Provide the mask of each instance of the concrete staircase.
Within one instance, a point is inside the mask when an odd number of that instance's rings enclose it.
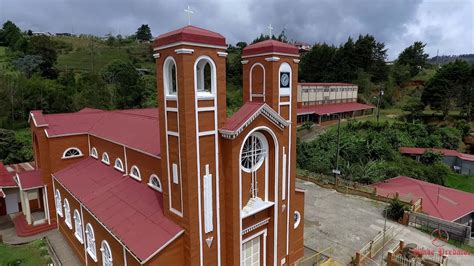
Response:
[[[58,228],[57,227],[56,223],[52,223],[52,224],[45,223],[34,225],[28,225],[26,218],[23,214],[20,214],[13,218],[13,221],[17,235],[20,237],[25,237],[34,235],[54,229]]]

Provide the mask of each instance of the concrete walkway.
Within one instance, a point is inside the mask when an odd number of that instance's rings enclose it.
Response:
[[[317,251],[329,250],[323,253],[333,258],[345,266],[350,263],[351,257],[381,231],[383,231],[384,225],[383,209],[387,204],[357,196],[343,194],[330,189],[322,188],[310,182],[306,182],[298,179],[295,186],[306,190],[305,197],[305,223],[304,240],[305,246]],[[394,226],[395,230],[394,244],[403,239],[406,244],[411,243],[415,243],[420,247],[427,249],[434,248],[431,242],[430,235],[422,232],[414,228],[404,226],[389,220],[386,227]],[[449,256],[449,265],[461,266],[468,265],[474,265],[474,255],[458,256]],[[373,265],[379,264],[382,258],[378,257]],[[454,246],[446,245],[445,249],[456,249]]]
[[[77,257],[74,252],[66,241],[67,241],[59,231],[60,230],[53,230],[50,232],[52,233],[47,236],[51,244],[54,251],[63,265],[72,266],[79,266],[81,265],[80,261]]]

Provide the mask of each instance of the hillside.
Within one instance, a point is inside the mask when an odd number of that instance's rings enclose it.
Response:
[[[460,60],[464,60],[472,64],[474,64],[474,54],[466,54],[462,55],[448,55],[436,56],[432,58],[429,59],[429,63],[434,64],[439,64],[441,65],[449,63],[459,59]]]
[[[131,61],[137,68],[145,68],[153,70],[154,66],[151,44],[147,43],[131,42],[129,41],[121,43],[116,42],[113,44],[109,44],[105,41],[97,38],[89,37],[54,37],[55,40],[66,43],[68,47],[67,49],[62,49],[58,57],[57,66],[60,70],[64,70],[73,69],[77,71],[99,71],[106,65],[113,60],[118,59]]]

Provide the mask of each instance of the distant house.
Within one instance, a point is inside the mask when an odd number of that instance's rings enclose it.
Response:
[[[474,173],[474,155],[462,153],[458,152],[458,151],[446,149],[428,148],[405,147],[401,147],[400,150],[401,153],[413,157],[417,160],[420,160],[421,155],[430,150],[439,153],[443,156],[443,162],[450,167],[456,172],[463,174],[469,174]]]
[[[43,32],[35,31],[31,33],[33,34],[31,35],[36,36],[46,36],[51,37],[56,35],[53,33],[47,32]]]
[[[462,224],[473,227],[474,213],[474,194],[450,188],[404,176],[400,176],[370,185],[376,188],[377,195],[393,198],[397,195],[401,198],[409,199],[415,201],[422,199],[422,212],[434,217],[445,220]]]
[[[295,42],[294,44],[298,49],[300,53],[305,53],[311,50],[312,46],[312,45],[309,44],[304,42]]]
[[[311,121],[319,124],[338,119],[340,115],[342,118],[351,118],[371,114],[376,106],[359,103],[357,102],[358,86],[354,84],[346,83],[299,83],[297,91],[297,122],[302,123],[307,121]]]
[[[69,37],[73,36],[73,34],[65,32],[63,33],[57,33],[54,35],[58,36]]]

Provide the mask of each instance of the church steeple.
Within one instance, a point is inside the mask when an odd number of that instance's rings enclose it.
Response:
[[[219,195],[220,197],[218,142],[218,130],[226,118],[226,84],[225,75],[227,48],[224,37],[217,33],[189,25],[179,29],[159,36],[154,42],[154,48],[157,70],[158,104],[159,108],[161,135],[161,162],[163,180],[167,180],[168,188],[164,190],[163,199],[167,215],[181,225],[187,232],[185,239],[186,257],[187,265],[203,265],[210,261],[220,261],[220,208]]]
[[[297,83],[297,64],[299,60],[298,48],[293,45],[273,40],[268,40],[250,45],[244,48],[242,55],[243,73],[243,89],[244,101],[257,101],[266,103],[288,120],[290,115],[288,107],[281,107],[290,105],[292,90],[296,91]]]

